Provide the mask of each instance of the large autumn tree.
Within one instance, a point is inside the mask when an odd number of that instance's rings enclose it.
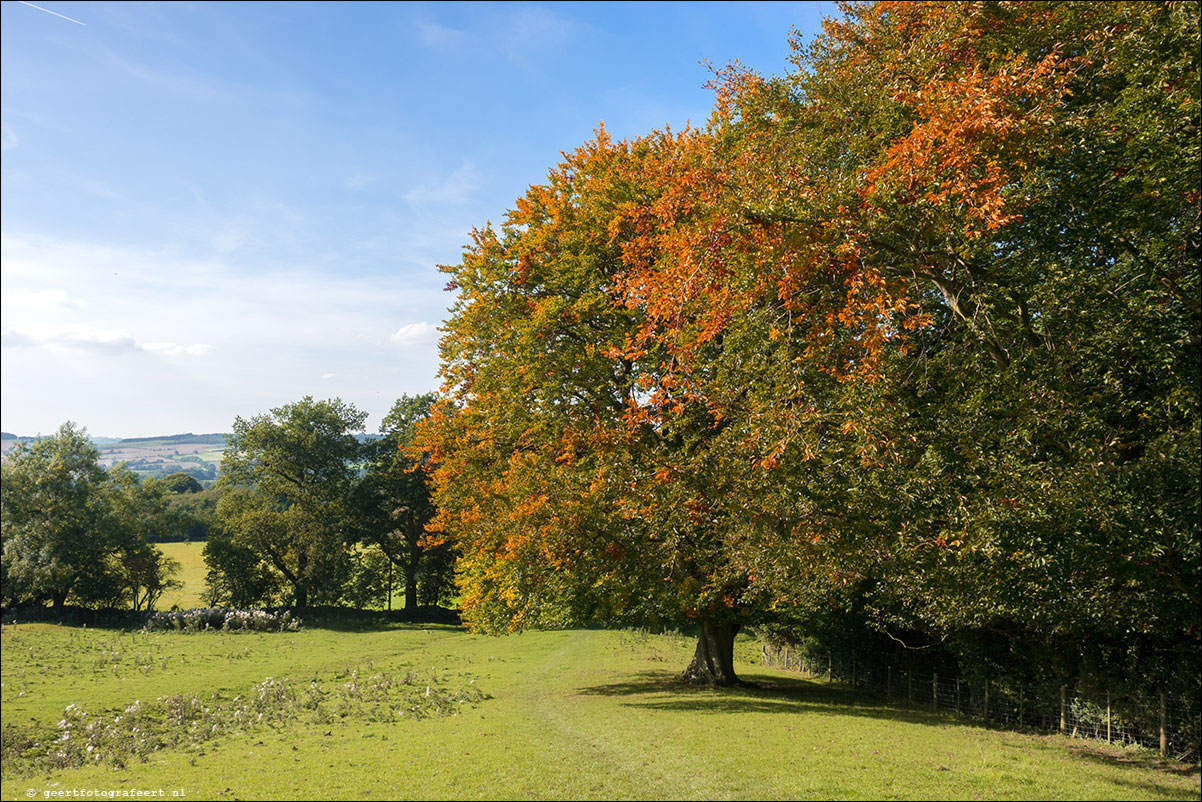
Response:
[[[1188,3],[886,3],[852,4],[808,46],[795,42],[795,71],[770,79],[733,67],[718,74],[716,112],[707,128],[614,144],[602,132],[520,199],[499,232],[485,228],[450,272],[459,294],[442,346],[448,402],[436,415],[426,441],[438,461],[439,524],[464,550],[461,576],[469,622],[488,629],[595,621],[696,621],[702,632],[690,679],[730,682],[729,644],[740,623],[803,618],[855,599],[874,627],[932,640],[969,630],[1020,633],[1020,641],[1061,642],[1066,652],[1134,636],[1162,651],[1197,642],[1199,530],[1199,192],[1198,8]]]
[[[742,556],[757,579],[748,594],[794,614],[857,598],[876,627],[914,633],[929,642],[968,630],[1059,646],[1070,657],[1103,642],[1116,653],[1189,651],[1198,639],[1198,303],[1199,193],[1198,8],[1189,4],[879,3],[852,5],[808,47],[796,46],[796,72],[779,79],[731,69],[719,77],[719,110],[703,155],[668,165],[679,199],[638,210],[657,224],[627,269],[628,299],[649,312],[644,333],[679,357],[674,384],[694,383],[717,419],[741,421],[738,447],[760,470],[730,470],[741,489],[722,500],[726,516],[747,520]]]

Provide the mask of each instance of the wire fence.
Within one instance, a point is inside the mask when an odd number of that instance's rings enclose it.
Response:
[[[912,671],[908,666],[838,654],[817,655],[794,647],[765,644],[761,646],[761,658],[765,666],[799,671],[812,677],[836,681],[935,712],[951,713],[1001,726],[1093,739],[1119,745],[1139,745],[1178,761],[1199,762],[1202,736],[1202,705],[1197,698],[1180,697],[1157,691],[1119,696],[1107,691],[1097,695],[1083,694],[1068,686],[1024,685],[983,676],[972,679]]]

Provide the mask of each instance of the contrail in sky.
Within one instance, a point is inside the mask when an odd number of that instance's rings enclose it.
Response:
[[[50,10],[36,5],[25,0],[17,0],[23,4],[45,12],[69,21],[86,27],[86,24],[74,19]]]

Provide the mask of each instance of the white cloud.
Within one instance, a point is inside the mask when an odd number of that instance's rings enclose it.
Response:
[[[443,278],[433,267],[440,251],[435,220],[408,249],[391,239],[372,244],[368,250],[391,269],[368,272],[346,268],[356,253],[318,254],[308,263],[253,251],[197,256],[180,246],[158,249],[119,247],[103,243],[2,234],[3,357],[3,407],[6,430],[52,430],[64,420],[78,420],[97,433],[128,436],[190,431],[225,431],[236,415],[250,416],[309,395],[333,392],[375,416],[384,414],[400,394],[425,392],[437,386],[437,327],[448,301]],[[88,299],[86,308],[70,305],[77,298]],[[46,288],[61,288],[70,292],[45,294]],[[46,309],[20,304],[32,300]]]
[[[205,356],[213,351],[213,346],[209,344],[194,344],[185,346],[169,342],[156,342],[152,343],[138,344],[142,350],[168,357],[190,356],[194,357]]]
[[[434,341],[437,336],[437,327],[423,321],[416,323],[407,324],[399,328],[389,339],[393,343],[404,346],[424,344]]]
[[[323,374],[320,376],[321,380],[328,380],[334,378],[339,374],[335,373],[329,372]]]
[[[64,290],[57,288],[53,288],[37,291],[21,288],[5,292],[0,297],[0,304],[5,306],[44,312],[66,307],[85,308],[88,304],[84,300],[73,298]]]
[[[5,328],[0,331],[0,345],[4,348],[14,348],[29,347],[37,345],[37,342],[21,332]]]

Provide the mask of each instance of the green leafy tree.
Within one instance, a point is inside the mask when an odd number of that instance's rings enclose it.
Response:
[[[157,481],[172,494],[188,494],[202,492],[204,488],[199,481],[186,473],[181,472],[177,472],[166,475]]]
[[[337,603],[350,568],[347,537],[348,507],[355,471],[363,451],[354,433],[361,432],[367,415],[338,399],[318,401],[308,397],[247,420],[237,417],[223,457],[218,518],[234,545],[247,550],[258,560],[270,566],[291,589],[293,603],[302,609],[312,603]],[[216,570],[222,563],[210,563]]]
[[[112,539],[116,547],[109,557],[107,575],[114,578],[115,599],[135,610],[152,610],[164,592],[181,587],[181,583],[173,577],[181,570],[178,562],[165,556],[154,544],[173,536],[184,527],[183,517],[178,509],[169,503],[167,489],[154,480],[142,480],[121,464],[109,471],[107,490],[111,507],[108,525],[113,530]]]
[[[397,569],[403,585],[405,609],[412,612],[421,604],[437,604],[448,599],[454,589],[450,581],[451,545],[425,531],[436,510],[430,496],[428,465],[408,455],[418,424],[429,417],[434,394],[401,396],[381,424],[382,437],[368,444],[366,469],[355,490],[358,531],[363,540],[378,549]]]
[[[152,541],[176,525],[172,511],[165,501],[163,491],[151,482],[144,483],[121,465],[107,473],[99,464],[99,454],[83,430],[68,422],[53,436],[15,447],[3,464],[3,596],[8,603],[49,601],[58,609],[69,601],[92,606],[131,606],[135,609],[150,609],[163,592],[175,585],[172,575],[179,567],[155,548]]]
[[[286,595],[287,584],[282,576],[263,555],[237,541],[235,537],[227,533],[219,525],[211,530],[203,548],[202,555],[208,569],[202,598],[209,607],[223,606],[244,609],[276,606]]]

